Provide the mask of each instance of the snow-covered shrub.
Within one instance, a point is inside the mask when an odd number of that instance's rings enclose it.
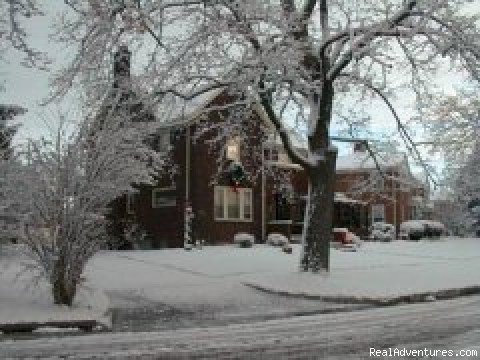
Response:
[[[266,243],[273,246],[284,246],[289,244],[289,241],[287,237],[282,234],[278,233],[272,233],[268,234]]]
[[[433,221],[428,220],[424,221],[425,232],[425,236],[430,238],[435,237],[433,238],[439,237],[446,232],[446,228],[445,227],[442,223],[438,221]]]
[[[439,237],[446,233],[446,229],[443,223],[438,221],[426,220],[410,220],[401,224],[400,229],[401,233],[405,234],[405,238],[412,240],[418,240],[424,237],[432,238]]]
[[[382,222],[376,222],[372,224],[370,232],[369,239],[373,240],[386,241],[391,241],[395,239],[395,229],[394,225],[388,223]]]
[[[4,211],[15,219],[18,242],[24,246],[25,251],[41,274],[50,282],[54,303],[71,306],[82,279],[82,274],[89,259],[99,250],[106,247],[111,237],[108,231],[108,216],[111,212],[110,204],[129,192],[136,191],[131,184],[152,184],[160,156],[146,144],[145,140],[151,132],[150,127],[139,123],[126,126],[122,116],[104,118],[103,126],[94,132],[95,119],[88,119],[82,124],[72,129],[69,136],[62,126],[70,125],[62,121],[56,137],[51,142],[44,139],[28,142],[28,148],[21,150],[28,162],[11,160],[7,171],[2,174],[6,180],[0,191],[6,200],[0,203],[8,205],[6,209],[0,211],[0,217]]]
[[[410,221],[403,222],[400,226],[400,231],[405,234],[406,234],[407,239],[414,240],[418,240],[422,238],[424,236],[425,232],[425,225],[424,221],[420,220],[408,220]]]
[[[238,233],[234,235],[234,243],[240,246],[241,247],[247,248],[248,247],[252,247],[255,241],[255,239],[253,235],[245,233]]]

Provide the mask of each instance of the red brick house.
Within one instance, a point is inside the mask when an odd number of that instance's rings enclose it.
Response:
[[[353,153],[339,157],[337,161],[335,191],[342,192],[353,198],[365,201],[370,206],[370,222],[383,221],[394,225],[398,228],[401,223],[407,220],[425,218],[428,210],[428,186],[412,175],[406,154],[399,153],[377,156],[378,164],[383,173],[383,177],[378,170],[377,165],[362,143],[354,144]]]
[[[187,106],[176,98],[178,105],[170,108],[159,108],[156,115],[163,120],[167,111],[170,121],[162,123],[153,137],[152,144],[158,151],[168,151],[174,171],[160,174],[156,186],[140,186],[137,193],[127,194],[113,204],[111,216],[112,234],[123,238],[125,224],[137,224],[147,235],[148,248],[180,247],[184,245],[186,217],[186,211],[192,209],[191,233],[193,240],[203,240],[207,243],[216,244],[232,242],[235,233],[246,232],[254,235],[257,242],[264,242],[268,233],[280,232],[290,237],[300,234],[303,226],[303,215],[307,190],[307,178],[300,167],[290,162],[267,120],[256,111],[251,112],[248,118],[240,118],[249,126],[242,126],[242,132],[235,136],[215,141],[221,128],[205,130],[210,124],[224,121],[224,112],[233,110],[224,106],[233,100],[223,92],[215,91],[202,96]],[[344,194],[336,194],[334,223],[336,227],[347,227],[359,233],[365,234],[368,227],[368,208],[365,202],[349,198]],[[118,87],[118,75],[129,78],[129,51],[123,48],[124,56],[116,55],[115,59],[127,60],[122,66],[114,65],[114,89]],[[144,107],[136,104],[137,108],[142,110],[146,121],[152,121],[152,111],[145,111]],[[266,164],[271,171],[256,171]],[[130,97],[137,98],[130,88],[126,87]],[[132,121],[140,121],[138,114],[132,114]],[[291,181],[279,181],[284,177]],[[203,111],[208,108],[216,110]]]

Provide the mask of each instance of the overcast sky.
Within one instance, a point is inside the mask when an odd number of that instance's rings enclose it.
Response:
[[[57,118],[58,109],[69,112],[72,117],[77,116],[75,110],[78,106],[72,96],[68,99],[63,100],[61,104],[53,104],[46,106],[40,106],[41,101],[49,94],[49,73],[22,67],[19,63],[19,55],[12,51],[7,55],[6,63],[0,62],[0,80],[4,81],[5,91],[0,91],[0,103],[14,104],[22,106],[29,110],[26,114],[17,118],[22,124],[17,140],[21,141],[29,137],[36,138],[49,134],[49,129],[55,128],[55,122]],[[52,70],[59,69],[71,55],[64,48],[49,40],[50,26],[56,13],[62,10],[65,5],[59,1],[47,1],[45,6],[46,16],[30,19],[28,24],[29,40],[31,45],[48,53],[53,62]],[[455,92],[455,87],[461,85],[462,79],[452,74],[444,73],[438,79],[438,84],[443,87],[449,92]],[[375,116],[380,122],[384,123],[385,118],[391,118],[391,116],[386,107],[377,107],[375,111]],[[398,110],[403,119],[407,119],[411,113],[408,99],[403,99],[402,104]],[[471,11],[480,12],[480,0],[475,0],[470,8]],[[392,118],[391,129],[377,129],[381,131],[388,131],[394,128],[395,124]],[[341,152],[347,151],[343,146]],[[438,162],[438,158],[430,160]]]

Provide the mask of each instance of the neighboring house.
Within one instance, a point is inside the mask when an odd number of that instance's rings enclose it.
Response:
[[[444,187],[440,187],[432,194],[433,212],[432,218],[443,223],[448,230],[452,235],[463,236],[467,235],[471,227],[472,223],[469,212],[465,207],[464,202],[460,201],[454,192]]]
[[[430,198],[430,189],[429,185],[428,180],[423,178],[420,174],[413,174],[411,182],[412,201],[410,209],[410,220],[438,220],[434,215],[434,204]]]
[[[428,188],[411,174],[410,169],[406,155],[399,153],[379,155],[375,158],[384,176],[378,171],[376,164],[363,143],[355,143],[353,153],[337,157],[335,191],[342,192],[353,198],[367,202],[370,207],[370,222],[385,222],[395,225],[398,231],[399,225],[404,221],[418,218],[420,206],[425,204],[428,199]]]

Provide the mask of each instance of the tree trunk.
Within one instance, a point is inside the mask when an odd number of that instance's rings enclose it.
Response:
[[[73,302],[74,297],[76,293],[76,282],[70,281],[67,275],[66,261],[61,254],[54,264],[52,283],[52,291],[55,304],[71,306]]]
[[[320,270],[329,271],[330,265],[329,260],[330,242],[333,235],[332,233],[334,202],[334,192],[335,170],[337,151],[333,149],[328,149],[325,153],[325,160],[320,160],[316,166],[310,169],[308,173],[309,181],[309,191],[305,214],[302,241],[301,270],[310,271],[316,272]]]

